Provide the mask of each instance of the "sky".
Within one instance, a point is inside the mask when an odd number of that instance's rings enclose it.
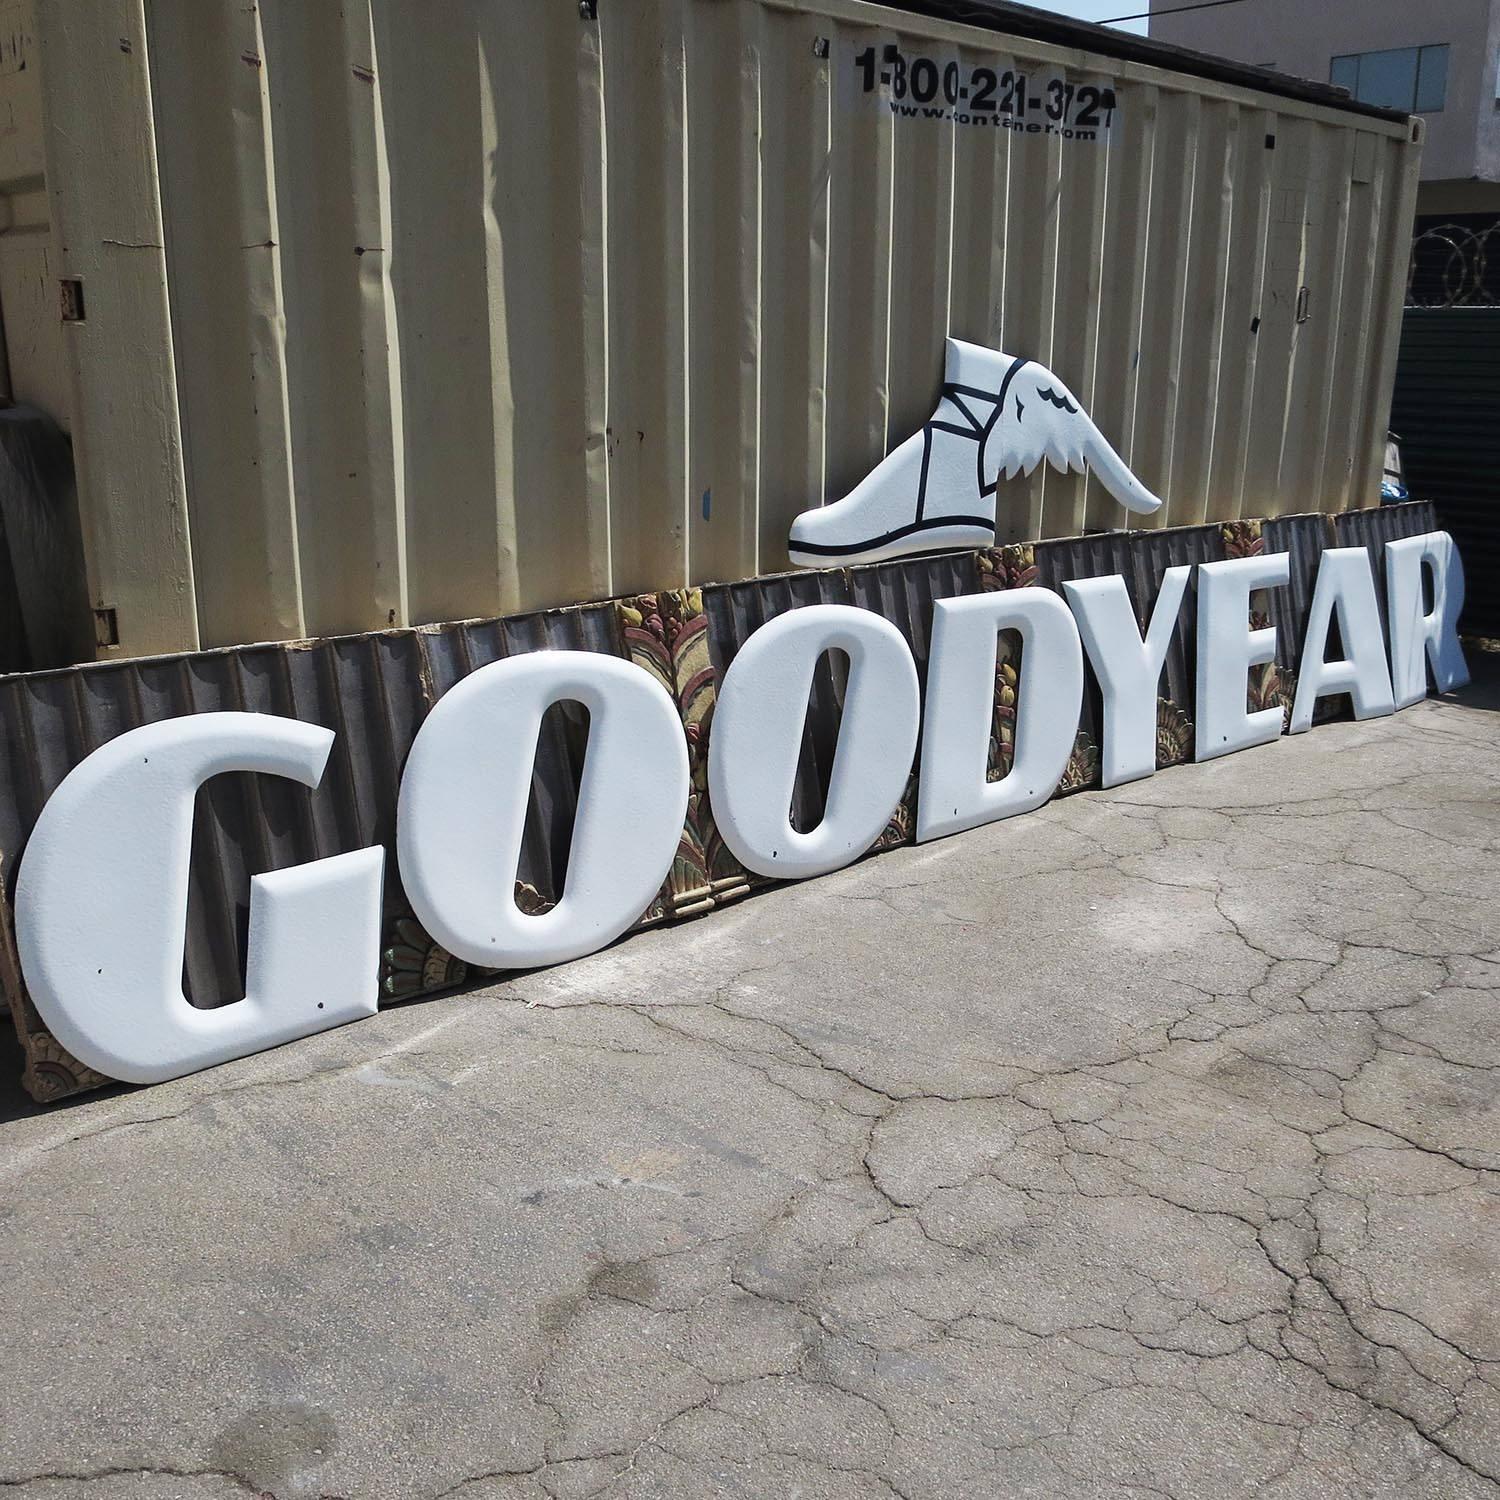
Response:
[[[1091,21],[1098,21],[1117,16],[1143,11],[1148,8],[1147,0],[1024,0],[1036,7]],[[1126,23],[1119,29],[1146,34],[1147,21],[1140,20]]]

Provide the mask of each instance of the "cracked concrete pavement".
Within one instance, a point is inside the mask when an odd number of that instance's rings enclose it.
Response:
[[[422,1004],[187,1080],[41,1112],[0,1099],[0,1491],[56,1500],[242,1497],[876,1497],[1475,1497],[1500,1495],[1500,1114],[1499,706],[1491,684],[1369,724],[1341,723],[927,846],[901,850],[561,968]]]

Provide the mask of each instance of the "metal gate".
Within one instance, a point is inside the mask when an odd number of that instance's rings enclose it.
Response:
[[[1402,440],[1403,464],[1413,497],[1434,502],[1440,524],[1453,534],[1464,561],[1468,598],[1462,624],[1469,633],[1500,636],[1500,521],[1497,517],[1497,477],[1500,473],[1500,307],[1454,307],[1438,309],[1408,308],[1403,323],[1391,424]]]

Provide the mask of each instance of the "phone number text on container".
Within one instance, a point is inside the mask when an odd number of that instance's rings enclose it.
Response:
[[[1057,134],[1066,139],[1092,140],[1111,128],[1117,107],[1115,91],[1107,86],[1077,85],[1062,77],[1041,80],[1019,71],[978,65],[966,68],[953,59],[944,64],[925,56],[909,56],[890,43],[879,51],[870,45],[852,58],[861,93],[884,96],[897,116],[951,120],[961,124],[990,125],[1037,134]]]

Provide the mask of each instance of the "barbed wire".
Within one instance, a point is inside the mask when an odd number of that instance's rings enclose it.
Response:
[[[1478,230],[1452,223],[1430,227],[1413,239],[1405,302],[1407,307],[1432,308],[1492,306],[1500,302],[1500,222]]]

